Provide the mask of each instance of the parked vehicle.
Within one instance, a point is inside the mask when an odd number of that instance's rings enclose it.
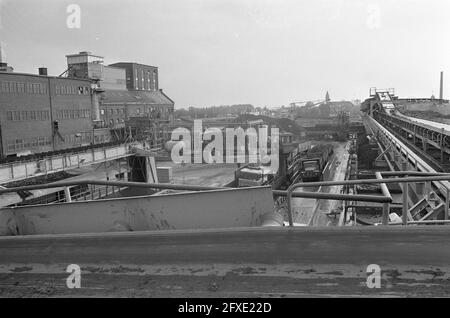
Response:
[[[271,184],[274,177],[274,173],[270,170],[270,166],[258,165],[248,165],[236,171],[236,179],[238,187],[243,187],[260,186],[264,185]]]
[[[323,180],[323,172],[327,164],[333,153],[333,145],[329,144],[319,144],[314,147],[307,152],[306,156],[300,160],[300,174],[302,181],[306,182],[315,181],[319,181]]]

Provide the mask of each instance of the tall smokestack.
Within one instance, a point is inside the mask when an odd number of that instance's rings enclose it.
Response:
[[[443,100],[443,73],[441,70],[440,77],[440,90],[439,97],[441,104]]]

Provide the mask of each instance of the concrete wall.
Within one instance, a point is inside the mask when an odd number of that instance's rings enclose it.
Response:
[[[126,74],[125,69],[120,68],[116,68],[108,66],[104,66],[104,78],[102,82],[100,84],[102,88],[110,90],[126,90]]]
[[[0,236],[9,235],[55,234],[70,233],[93,233],[117,231],[132,231],[190,229],[225,228],[257,226],[261,225],[261,219],[264,214],[273,212],[273,199],[270,186],[261,188],[246,188],[183,193],[159,196],[149,196],[78,202],[59,204],[0,209]]]

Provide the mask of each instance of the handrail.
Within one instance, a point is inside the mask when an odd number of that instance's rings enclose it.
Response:
[[[390,178],[392,179],[364,179],[354,180],[334,181],[330,181],[302,183],[297,183],[290,186],[287,191],[287,211],[289,219],[289,226],[293,226],[293,217],[291,207],[291,201],[293,192],[296,188],[305,187],[331,186],[342,185],[374,184],[379,184],[416,182],[439,181],[450,181],[450,175],[448,174],[444,175],[438,174],[434,176],[416,177]],[[385,196],[378,196],[376,199],[374,195],[374,202],[384,203],[388,203],[392,202],[392,199]],[[358,201],[358,195],[351,195],[354,201]]]
[[[435,173],[437,174],[416,172],[410,171],[401,171],[397,172],[390,172],[380,173],[380,175],[400,176],[405,175],[418,175],[420,176],[398,178],[380,179],[365,179],[353,180],[335,181],[305,182],[293,184],[289,187],[287,191],[279,190],[272,190],[274,196],[287,196],[287,210],[289,221],[289,227],[294,225],[291,204],[292,197],[339,200],[344,200],[373,202],[387,204],[392,203],[392,199],[387,188],[383,191],[383,196],[375,195],[361,195],[341,194],[310,192],[299,192],[293,193],[294,190],[301,187],[305,188],[312,187],[346,185],[373,184],[404,183],[410,182],[445,181],[450,181],[450,174]],[[83,180],[85,181],[72,181],[58,182],[47,184],[34,185],[10,188],[0,188],[0,194],[29,190],[44,189],[60,187],[68,187],[76,185],[100,185],[126,187],[166,189],[179,190],[204,191],[232,189],[234,188],[208,186],[186,185],[163,183],[152,183],[113,181]]]

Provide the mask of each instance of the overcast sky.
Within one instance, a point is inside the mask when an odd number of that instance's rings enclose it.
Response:
[[[65,55],[86,50],[105,57],[106,64],[122,61],[134,61],[159,67],[160,86],[176,102],[176,107],[203,106],[243,103],[272,107],[286,105],[291,102],[323,98],[327,90],[332,100],[367,98],[370,87],[394,87],[400,97],[427,97],[439,94],[439,72],[444,70],[446,78],[444,97],[450,98],[450,0],[307,0],[107,0],[0,0],[0,39],[8,63],[18,72],[37,72],[38,67],[47,66],[51,75],[58,75],[66,69]],[[67,27],[67,6],[74,3],[81,7],[81,25],[80,29]]]

